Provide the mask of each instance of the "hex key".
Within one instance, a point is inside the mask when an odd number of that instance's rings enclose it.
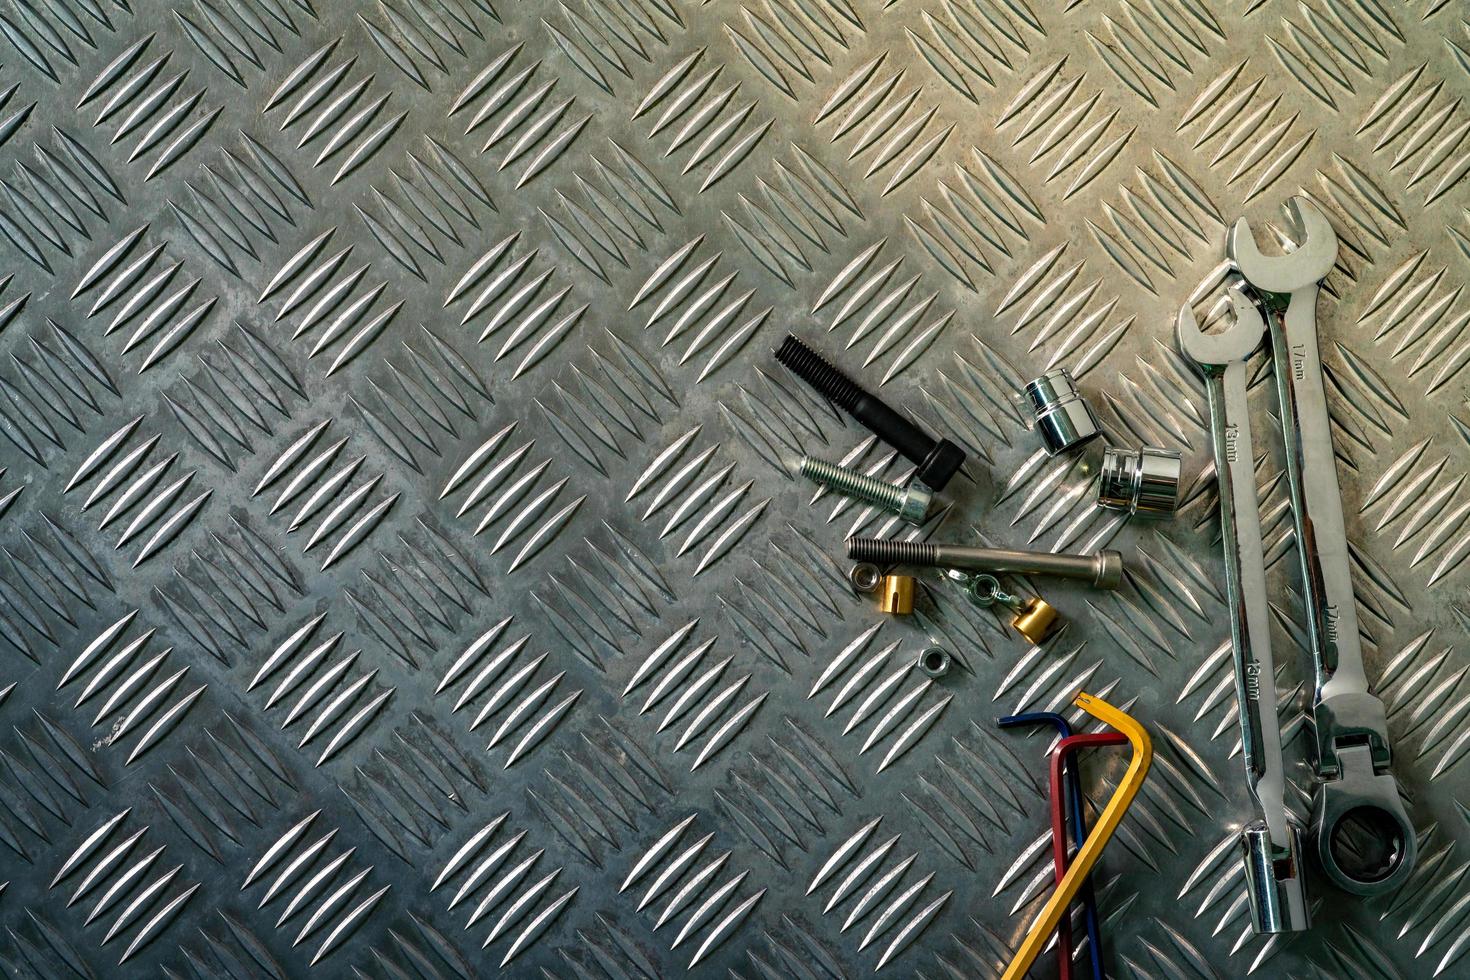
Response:
[[[1083,905],[1084,921],[1087,933],[1093,980],[1106,980],[1103,967],[1104,953],[1094,891],[1091,882],[1087,880],[1078,894]],[[1064,766],[1065,798],[1069,816],[1072,842],[1079,848],[1086,836],[1085,816],[1079,774],[1074,763]],[[998,727],[1007,728],[1028,724],[1051,724],[1063,739],[1072,737],[1073,732],[1070,724],[1064,716],[1055,712],[1031,712],[1003,717],[997,720]],[[1070,917],[1064,917],[1059,929],[1059,942],[1070,946]],[[1057,790],[1052,787],[1052,809],[1055,814]],[[1063,863],[1057,866],[1059,879],[1065,868],[1065,846]],[[1054,859],[1056,846],[1056,831],[1054,827]],[[1067,962],[1070,970],[1070,947]]]
[[[1051,811],[1054,865],[1058,884],[1062,881],[1065,870],[1070,864],[1071,856],[1064,842],[1063,809],[1058,799],[1069,794],[1073,820],[1078,828],[1085,828],[1084,813],[1084,800],[1080,783],[1080,760],[1075,756],[1080,748],[1127,744],[1127,737],[1115,732],[1104,733],[1071,735],[1063,738],[1053,747],[1050,756],[1050,792],[1053,798]],[[1100,940],[1094,941],[1090,933],[1089,942],[1094,944],[1094,980],[1106,980],[1101,968]],[[1096,920],[1095,896],[1090,879],[1085,879],[1079,894],[1085,893],[1086,899],[1092,901],[1091,911]],[[1085,829],[1078,829],[1075,835],[1079,849],[1086,835]],[[1067,925],[1070,915],[1064,915],[1059,925],[1059,938],[1061,928]],[[1063,782],[1064,774],[1072,786],[1066,787]]]
[[[1002,975],[1002,980],[1020,980],[1032,966],[1051,934],[1055,930],[1135,798],[1151,765],[1153,750],[1147,731],[1131,716],[1096,696],[1081,692],[1074,699],[1073,704],[1126,735],[1133,750],[1125,773],[1063,878],[1029,928],[1017,952]]]

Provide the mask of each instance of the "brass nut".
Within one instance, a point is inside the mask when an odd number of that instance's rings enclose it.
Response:
[[[886,575],[880,581],[877,589],[879,610],[884,613],[898,615],[906,615],[913,612],[915,581],[914,577],[903,575]]]
[[[1040,598],[1033,598],[1026,602],[1012,621],[1011,625],[1030,642],[1038,645],[1051,635],[1061,624],[1062,620],[1056,609]]]

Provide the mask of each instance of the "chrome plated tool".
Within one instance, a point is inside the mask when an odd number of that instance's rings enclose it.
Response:
[[[1379,895],[1399,887],[1412,872],[1416,858],[1416,837],[1391,770],[1392,754],[1384,705],[1370,690],[1363,664],[1343,512],[1319,352],[1316,316],[1319,282],[1332,270],[1338,251],[1337,235],[1321,210],[1299,195],[1287,203],[1297,248],[1281,256],[1263,256],[1244,217],[1231,227],[1226,252],[1259,297],[1268,317],[1286,454],[1288,484],[1303,579],[1309,641],[1314,663],[1313,713],[1315,722],[1317,783],[1312,820],[1316,852],[1325,873],[1336,886],[1355,894]],[[1361,853],[1364,841],[1372,843],[1371,853]],[[1361,852],[1345,860],[1354,846]]]
[[[1026,383],[1025,396],[1047,455],[1052,456],[1079,447],[1102,434],[1102,430],[1090,405],[1080,392],[1070,372],[1065,368],[1056,368]]]
[[[1308,928],[1309,919],[1300,860],[1299,830],[1286,804],[1286,782],[1275,694],[1275,669],[1271,648],[1269,607],[1254,466],[1255,457],[1247,401],[1247,363],[1265,337],[1265,322],[1238,284],[1229,293],[1236,321],[1222,333],[1203,334],[1188,304],[1179,311],[1176,324],[1179,346],[1204,377],[1209,410],[1212,448],[1219,487],[1219,505],[1243,754],[1248,785],[1260,815],[1243,828],[1241,839],[1254,930],[1259,933],[1280,933]]]
[[[1179,451],[1145,446],[1133,451],[1109,446],[1104,451],[1098,479],[1097,501],[1100,506],[1144,518],[1159,518],[1172,515],[1177,508],[1180,486],[1181,460]]]

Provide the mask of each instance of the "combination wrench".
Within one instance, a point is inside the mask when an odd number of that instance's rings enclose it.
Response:
[[[1311,819],[1316,852],[1326,876],[1341,889],[1361,895],[1380,895],[1400,886],[1412,871],[1416,860],[1416,836],[1390,768],[1392,755],[1384,705],[1370,690],[1364,670],[1343,513],[1318,346],[1316,308],[1320,281],[1332,270],[1338,253],[1337,235],[1321,211],[1300,195],[1287,202],[1297,247],[1283,256],[1263,256],[1246,218],[1239,219],[1228,234],[1227,253],[1267,310],[1298,555],[1302,570],[1309,642],[1314,663],[1313,710],[1317,782]],[[1343,861],[1350,847],[1366,838],[1378,850]],[[1343,833],[1352,824],[1359,833]]]
[[[1229,291],[1236,321],[1222,333],[1203,334],[1188,304],[1180,309],[1175,326],[1180,348],[1204,377],[1210,419],[1211,443],[1219,488],[1219,505],[1242,747],[1248,786],[1260,814],[1243,827],[1240,838],[1254,929],[1260,934],[1305,930],[1309,920],[1300,856],[1299,829],[1286,803],[1286,782],[1275,694],[1275,669],[1271,648],[1270,617],[1254,464],[1255,457],[1248,408],[1248,361],[1264,340],[1267,324],[1238,284]]]

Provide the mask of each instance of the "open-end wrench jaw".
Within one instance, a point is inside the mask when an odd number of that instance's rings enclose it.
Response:
[[[1333,269],[1338,253],[1337,235],[1326,217],[1310,200],[1300,195],[1288,200],[1287,209],[1297,243],[1295,250],[1280,256],[1268,256],[1262,253],[1247,219],[1242,217],[1235,222],[1227,235],[1227,254],[1247,281],[1258,291],[1265,293],[1289,294],[1308,287],[1313,287]]]
[[[1234,316],[1234,322],[1224,330],[1207,334],[1202,331],[1189,304],[1181,307],[1176,319],[1176,336],[1181,351],[1203,371],[1218,371],[1233,363],[1244,363],[1261,344],[1266,333],[1266,323],[1258,306],[1246,294],[1243,286],[1237,282],[1227,289]]]

